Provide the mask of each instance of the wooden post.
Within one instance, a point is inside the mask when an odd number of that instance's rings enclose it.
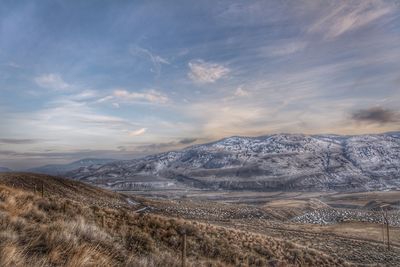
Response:
[[[185,231],[182,236],[182,267],[186,267],[186,241],[187,237]]]
[[[387,210],[385,210],[381,208],[382,214],[384,220],[386,225],[387,237],[387,247],[389,251],[390,249],[390,240],[389,235],[390,237],[389,227],[389,223],[388,214]]]
[[[387,246],[389,251],[390,249],[390,243],[389,234],[390,236],[389,231],[389,222],[387,213],[387,209],[384,216],[386,222],[387,234]]]
[[[43,199],[44,196],[44,185],[42,181],[41,188],[41,195]]]
[[[383,214],[382,216],[382,236],[383,246],[385,243],[385,232],[384,234],[385,231],[384,226],[385,222]]]
[[[388,220],[386,226],[387,224],[387,244],[388,250],[390,250],[390,246],[389,231],[389,223]]]

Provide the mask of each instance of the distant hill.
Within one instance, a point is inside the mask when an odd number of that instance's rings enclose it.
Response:
[[[83,159],[66,164],[51,164],[43,166],[32,168],[25,171],[29,172],[40,173],[44,174],[55,175],[63,175],[67,172],[78,169],[78,168],[90,166],[96,166],[105,164],[110,163],[116,161],[115,159],[103,159],[90,158],[86,159]]]
[[[12,169],[5,167],[1,167],[0,165],[0,173],[3,172],[12,172]]]
[[[192,146],[179,151],[168,152],[128,161],[119,161],[101,165],[83,167],[67,174],[70,177],[101,186],[118,190],[178,188],[192,188],[246,190],[334,191],[362,191],[400,188],[400,132],[390,132],[392,133],[350,136],[328,135],[279,134],[257,137],[229,137],[213,143]]]
[[[130,204],[129,203],[128,199],[122,195],[111,191],[106,190],[73,180],[41,174],[13,172],[14,173],[4,173],[0,174],[0,185],[4,185],[25,190],[26,191],[35,192],[40,195],[42,186],[43,185],[45,195],[54,198],[65,198],[84,202],[88,204],[103,205],[107,206],[112,205],[117,206]]]

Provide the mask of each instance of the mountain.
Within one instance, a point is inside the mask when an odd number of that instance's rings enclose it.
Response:
[[[0,172],[12,172],[12,170],[11,169],[6,167],[1,167],[0,165]]]
[[[83,159],[66,164],[51,164],[43,166],[33,168],[26,170],[29,172],[46,174],[53,175],[63,175],[68,172],[74,170],[78,169],[82,167],[93,166],[98,166],[109,163],[117,160],[113,159],[95,159],[89,158],[87,159]]]
[[[128,161],[118,161],[102,165],[86,166],[68,173],[69,177],[116,190],[148,189],[161,188],[190,188],[248,190],[354,191],[377,190],[400,188],[400,132],[381,134],[351,136],[327,135],[279,134],[257,137],[229,137],[213,143],[193,146],[179,151],[168,152]]]

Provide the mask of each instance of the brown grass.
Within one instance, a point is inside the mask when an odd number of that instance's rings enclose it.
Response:
[[[85,196],[80,193],[79,188],[69,189],[77,196],[76,200],[57,195],[44,197],[29,191],[23,186],[16,188],[3,183],[0,187],[0,266],[144,266],[180,266],[180,251],[181,243],[179,234],[184,228],[188,234],[188,266],[345,266],[345,262],[335,259],[316,251],[297,246],[292,243],[242,231],[156,215],[145,214],[145,215],[136,214],[123,205],[116,207],[104,205],[95,205],[91,202],[84,202]],[[93,194],[92,199],[98,198],[100,204],[105,201],[100,193],[97,197]],[[29,182],[20,177],[24,185]],[[105,199],[111,196],[106,195]]]

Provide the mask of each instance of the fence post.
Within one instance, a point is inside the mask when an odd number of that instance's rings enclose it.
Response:
[[[41,188],[41,195],[43,199],[44,196],[44,184],[42,181]]]
[[[186,267],[186,238],[187,240],[186,232],[183,232],[182,237],[182,267]]]
[[[385,223],[384,217],[382,214],[382,241],[384,246],[385,242],[385,227],[384,229]]]
[[[390,249],[390,243],[389,234],[390,236],[389,231],[389,221],[387,211],[386,209],[385,216],[384,215],[386,223],[387,231],[387,245],[389,251]]]
[[[386,225],[387,237],[387,247],[389,251],[390,249],[390,240],[389,238],[390,234],[389,229],[390,231],[389,226],[389,221],[387,208],[385,211],[385,207],[387,207],[387,205],[384,205],[381,209],[383,220]]]

